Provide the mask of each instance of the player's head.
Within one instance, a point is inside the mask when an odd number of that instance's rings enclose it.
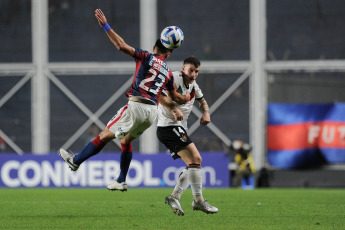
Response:
[[[189,56],[191,57],[187,57],[184,61],[184,65],[186,64],[190,64],[194,65],[195,69],[196,68],[200,67],[201,64],[199,59],[198,58],[194,56]]]
[[[171,49],[169,49],[163,46],[160,40],[161,39],[157,39],[155,44],[153,48],[153,52],[161,55],[166,59],[169,57],[173,50]]]
[[[184,61],[184,63],[182,67],[182,74],[184,81],[185,84],[190,84],[197,79],[199,73],[200,67],[200,63],[199,59],[194,56],[189,56],[191,57],[187,57]]]

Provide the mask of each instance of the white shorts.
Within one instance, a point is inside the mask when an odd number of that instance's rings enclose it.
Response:
[[[127,105],[118,110],[117,114],[108,122],[107,127],[110,131],[114,133],[116,138],[123,139],[128,132],[131,136],[136,138],[140,136],[145,130],[151,126],[157,117],[158,111],[157,105],[144,104],[139,102],[129,101]]]

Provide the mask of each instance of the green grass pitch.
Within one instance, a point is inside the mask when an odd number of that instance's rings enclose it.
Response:
[[[0,229],[276,229],[345,229],[345,190],[341,189],[256,189],[252,190],[230,189],[216,189],[208,188],[203,190],[204,197],[213,205],[219,208],[219,213],[208,215],[200,211],[193,211],[191,206],[192,198],[191,190],[187,189],[180,202],[186,214],[181,217],[174,214],[168,205],[164,204],[164,197],[171,193],[172,189],[129,188],[128,192],[111,192],[105,189],[70,188],[66,189],[10,189],[2,188],[0,192]]]

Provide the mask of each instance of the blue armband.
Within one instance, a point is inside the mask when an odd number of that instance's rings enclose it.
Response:
[[[106,23],[101,27],[103,28],[105,32],[109,31],[111,28],[109,24],[107,23]]]

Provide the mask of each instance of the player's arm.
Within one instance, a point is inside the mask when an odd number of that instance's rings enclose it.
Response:
[[[100,26],[105,30],[108,36],[111,41],[119,51],[121,51],[133,57],[135,52],[135,49],[126,43],[121,36],[120,36],[108,25],[106,17],[100,9],[96,9],[95,12],[95,16],[98,21]]]
[[[180,104],[184,104],[188,102],[190,99],[190,93],[188,92],[184,95],[183,95],[179,93],[174,90],[170,90],[172,91],[167,91],[168,94],[171,99],[172,100]]]
[[[183,114],[178,107],[178,105],[165,95],[162,93],[159,98],[159,101],[161,105],[162,105],[171,111],[174,116],[174,120],[177,121],[183,120]]]
[[[199,106],[201,110],[203,113],[203,114],[200,119],[200,124],[203,125],[207,125],[211,120],[210,121],[209,107],[206,100],[203,97],[202,99],[198,100],[199,104]]]

